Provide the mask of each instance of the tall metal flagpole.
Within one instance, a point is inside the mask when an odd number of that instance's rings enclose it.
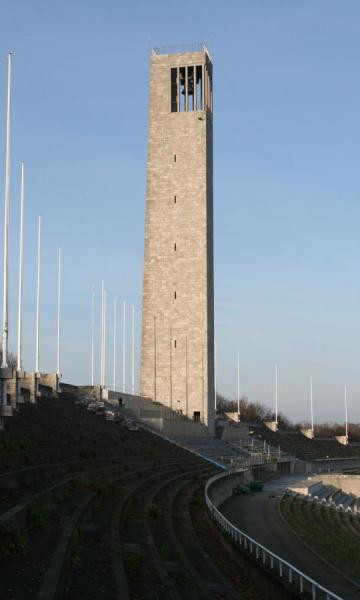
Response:
[[[95,310],[95,290],[93,286],[92,291],[92,321],[91,328],[92,326],[91,335],[91,385],[94,386],[94,332]]]
[[[345,432],[346,440],[348,440],[348,415],[347,396],[347,388],[345,385],[344,390],[344,395],[345,413]]]
[[[36,306],[36,359],[35,372],[39,374],[39,339],[40,317],[40,278],[41,256],[41,215],[38,218],[38,239],[37,262],[37,283]]]
[[[135,391],[135,308],[133,304],[132,307],[132,370],[131,368],[132,374],[132,395],[134,395]]]
[[[276,364],[275,366],[275,420],[276,426],[278,423],[278,368]]]
[[[310,399],[311,417],[311,427],[312,433],[314,430],[314,422],[313,403],[313,379],[311,375],[310,380]]]
[[[122,340],[123,344],[122,353],[122,369],[123,389],[123,393],[125,393],[126,387],[126,358],[125,354],[126,344],[126,304],[124,300],[123,305],[123,331]]]
[[[60,314],[61,306],[61,250],[59,247],[58,254],[58,282],[57,313],[57,375],[59,379],[61,375],[60,364],[60,320],[61,312]]]
[[[24,200],[24,164],[22,161],[21,166],[21,187],[20,210],[20,229],[19,252],[19,272],[18,295],[18,327],[17,350],[17,371],[20,372],[22,367],[22,296],[23,265],[23,222]]]
[[[35,395],[38,395],[39,389],[39,379],[40,375],[39,368],[39,354],[40,350],[39,343],[40,321],[40,278],[41,256],[41,216],[39,216],[38,221],[38,240],[37,263],[37,283],[36,306],[36,353],[35,376]]]
[[[1,368],[7,369],[8,365],[7,363],[8,349],[8,276],[9,260],[8,253],[9,231],[9,201],[10,179],[10,125],[11,103],[11,80],[12,54],[8,53],[8,58],[7,102],[6,123],[6,155],[5,178],[4,213],[4,234],[3,257],[3,325],[2,348],[2,355]],[[7,398],[7,387],[6,378],[2,378],[2,386],[1,403],[3,408],[3,412],[6,412]]]
[[[16,380],[16,385],[15,404],[18,402],[22,402],[21,392],[22,362],[22,291],[23,269],[23,229],[24,195],[24,163],[21,161],[21,181],[20,204],[20,223],[19,246],[19,265],[18,288],[18,320],[17,343],[17,357]]]
[[[103,348],[104,346],[104,281],[102,281],[101,288],[101,328],[100,351],[100,385],[103,386],[104,384],[104,376],[103,378],[104,372]]]
[[[115,392],[116,388],[116,345],[117,323],[117,307],[116,298],[114,298],[114,312],[113,321],[114,319],[113,326],[114,330],[113,331],[113,389]]]
[[[105,288],[104,293],[104,332],[103,353],[103,379],[104,383],[103,384],[105,388],[106,386],[106,321],[107,301],[107,293]]]
[[[237,393],[238,413],[238,421],[240,421],[240,366],[239,351],[237,354]]]

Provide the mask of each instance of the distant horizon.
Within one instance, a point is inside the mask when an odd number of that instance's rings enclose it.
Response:
[[[359,178],[360,137],[358,60],[360,32],[360,4],[351,0],[345,5],[338,0],[297,3],[228,0],[226,6],[200,2],[171,6],[163,0],[133,4],[110,0],[104,5],[83,1],[52,6],[42,0],[33,3],[3,0],[0,10],[0,216],[3,212],[5,153],[6,56],[13,51],[13,78],[11,132],[10,295],[9,350],[16,351],[20,160],[25,161],[24,369],[34,369],[37,219],[41,213],[43,221],[41,289],[40,370],[46,372],[56,369],[56,293],[58,247],[62,247],[62,380],[76,384],[91,380],[91,293],[96,287],[96,377],[99,381],[99,348],[100,286],[103,279],[108,292],[107,381],[112,382],[112,310],[114,296],[118,304],[118,386],[121,390],[121,302],[135,306],[136,358],[136,386],[138,390],[143,262],[149,78],[149,48],[163,43],[204,39],[214,60],[214,124],[215,336],[217,344],[217,388],[223,395],[237,398],[237,351],[240,355],[240,392],[250,400],[274,407],[274,364],[279,366],[279,410],[294,422],[310,419],[309,378],[314,377],[314,422],[344,421],[343,388],[347,384],[349,422],[360,422],[360,305],[359,256],[360,183]],[[127,337],[130,341],[130,311],[128,307]],[[128,357],[126,376],[130,382],[130,362]],[[0,227],[0,260],[3,231]]]

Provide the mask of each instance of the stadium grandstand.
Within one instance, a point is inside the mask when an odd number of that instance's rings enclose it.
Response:
[[[36,404],[25,402],[7,423],[0,437],[0,551],[1,597],[7,600],[24,597],[45,599],[58,597],[75,598],[124,597],[173,598],[276,598],[302,589],[318,598],[355,598],[357,565],[354,558],[345,574],[344,580],[303,561],[287,545],[279,546],[273,529],[269,539],[266,526],[275,527],[281,541],[285,537],[284,522],[291,528],[287,535],[301,536],[311,547],[311,541],[301,532],[307,528],[308,505],[318,504],[314,511],[322,515],[322,525],[335,519],[337,534],[343,546],[350,535],[353,551],[359,539],[358,498],[319,478],[308,485],[317,495],[305,499],[304,489],[290,489],[300,481],[296,466],[321,459],[317,445],[325,444],[333,449],[332,460],[337,458],[336,449],[347,450],[346,459],[351,461],[350,448],[337,443],[303,439],[315,449],[314,454],[304,454],[301,435],[272,432],[259,423],[253,426],[220,422],[216,437],[204,435],[200,424],[187,423],[182,417],[164,410],[160,404],[111,392],[107,401],[98,401],[95,390],[62,384],[62,392],[56,396],[50,387],[41,386],[41,395]],[[303,506],[301,520],[293,517],[299,501]],[[254,492],[253,483],[262,480],[263,492]],[[278,511],[281,505],[283,522],[279,522],[271,511]],[[323,551],[323,555],[337,568],[337,562]],[[321,555],[322,549],[314,543],[314,551]],[[279,453],[279,440],[287,440]],[[253,512],[261,508],[261,518]]]

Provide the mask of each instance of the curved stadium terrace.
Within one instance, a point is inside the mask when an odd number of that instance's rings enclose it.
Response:
[[[257,424],[254,428],[254,435],[258,435],[262,439],[266,440],[267,443],[274,447],[280,447],[281,451],[288,453],[303,461],[313,463],[314,461],[348,459],[360,460],[360,446],[351,444],[347,445],[340,444],[335,438],[324,438],[318,437],[310,439],[305,436],[299,431],[286,431],[288,430],[274,432],[265,426]]]
[[[56,399],[49,388],[42,386],[42,396],[35,405],[26,403],[7,423],[0,439],[0,524],[1,532],[0,553],[1,597],[7,600],[27,598],[191,598],[275,598],[296,596],[300,586],[299,565],[293,564],[291,574],[286,565],[299,557],[290,550],[295,547],[300,555],[306,555],[296,534],[305,538],[306,521],[297,518],[297,500],[290,495],[282,507],[283,522],[276,518],[285,486],[293,480],[291,473],[280,479],[281,462],[274,461],[242,468],[230,458],[234,446],[233,459],[245,458],[236,442],[227,442],[221,439],[203,439],[202,453],[197,453],[185,437],[171,440],[149,428],[145,418],[136,418],[129,397],[126,405],[118,407],[117,398],[92,410],[94,399],[84,389],[63,385],[61,394]],[[358,590],[355,584],[321,567],[322,561],[313,557],[300,564],[304,593],[312,593],[308,577],[316,581],[316,598],[322,598],[321,586],[333,593],[332,598],[357,598]],[[336,538],[353,550],[358,547],[360,527],[358,516],[333,511],[330,522]],[[311,503],[304,503],[305,515],[310,506],[312,528],[325,536],[328,519],[321,507],[314,512]],[[253,478],[265,480],[264,492],[252,493],[248,485]],[[345,575],[350,579],[357,579],[359,571],[353,559]],[[221,514],[231,516],[235,533],[221,522]],[[205,484],[215,476],[216,485],[212,484],[205,494]],[[245,493],[234,496],[233,491],[239,484]],[[280,563],[274,556],[286,559],[280,571]],[[256,542],[268,549],[258,552]],[[254,541],[245,545],[246,534]],[[221,452],[227,457],[221,466]],[[243,531],[242,543],[236,531]],[[317,545],[315,551],[319,553],[325,550]],[[271,522],[271,532],[263,525]],[[275,534],[278,540],[272,549]]]

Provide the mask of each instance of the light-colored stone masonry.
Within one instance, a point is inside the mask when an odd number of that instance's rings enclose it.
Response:
[[[213,268],[213,210],[212,113],[210,109],[187,112],[170,112],[170,67],[208,64],[211,71],[210,58],[205,50],[199,52],[165,55],[153,53],[151,61],[149,129],[148,135],[147,184],[141,360],[141,395],[155,399],[192,418],[195,411],[200,412],[200,418],[213,432],[214,422],[214,357]]]

